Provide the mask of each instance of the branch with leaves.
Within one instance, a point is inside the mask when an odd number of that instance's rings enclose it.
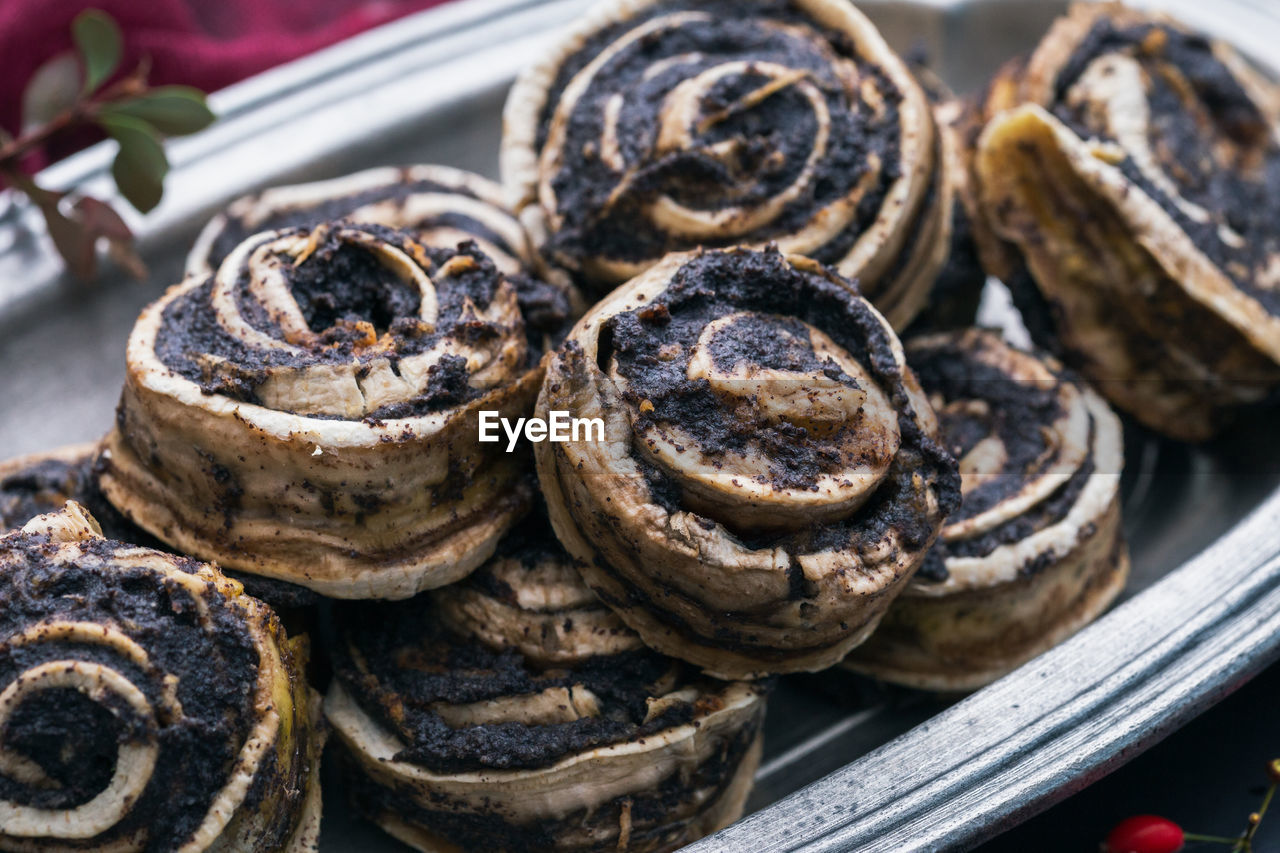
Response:
[[[112,83],[123,57],[123,43],[119,25],[103,11],[87,10],[76,17],[71,28],[82,78],[76,94],[55,114],[14,137],[0,129],[0,179],[13,190],[25,194],[41,211],[54,244],[70,271],[78,278],[90,281],[97,273],[97,246],[105,242],[109,256],[136,276],[145,276],[145,267],[134,249],[133,235],[121,216],[106,202],[81,193],[43,189],[20,165],[31,154],[44,148],[52,139],[75,129],[96,126],[117,142],[118,150],[110,170],[120,194],[139,212],[148,212],[160,202],[169,165],[161,139],[198,132],[215,120],[201,92],[188,86],[149,86],[150,63],[145,58],[135,69]]]

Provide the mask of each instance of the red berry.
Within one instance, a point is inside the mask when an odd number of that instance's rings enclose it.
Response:
[[[1184,848],[1184,832],[1176,823],[1161,817],[1152,815],[1137,815],[1124,820],[1109,833],[1103,846],[1104,853],[1176,853]]]

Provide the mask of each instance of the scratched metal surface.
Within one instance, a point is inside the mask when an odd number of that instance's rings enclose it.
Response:
[[[1134,580],[1122,604],[1100,622],[997,684],[953,705],[923,694],[851,685],[840,700],[829,695],[832,678],[784,681],[770,706],[766,752],[746,819],[694,847],[699,851],[790,850],[930,850],[966,848],[1067,795],[1149,745],[1253,675],[1280,653],[1280,446],[1270,425],[1259,419],[1204,448],[1184,449],[1129,430],[1124,484],[1126,528],[1134,553]],[[219,93],[211,100],[222,120],[208,131],[170,146],[173,171],[162,207],[134,221],[151,274],[145,283],[107,278],[89,291],[63,280],[33,210],[0,201],[0,458],[98,437],[108,428],[124,369],[123,345],[137,311],[179,276],[183,254],[199,225],[218,205],[243,192],[274,183],[325,177],[384,163],[441,162],[495,175],[502,98],[512,78],[587,1],[467,0],[406,19]],[[947,80],[960,91],[973,89],[1007,56],[1030,47],[1063,4],[1054,0],[879,0],[861,3],[899,49],[924,44]],[[1267,0],[1152,2],[1229,39],[1265,61],[1280,34],[1280,10]],[[327,796],[322,849],[328,851],[403,849],[351,816],[336,793]],[[100,145],[46,172],[50,186],[81,184],[102,196],[111,151]]]

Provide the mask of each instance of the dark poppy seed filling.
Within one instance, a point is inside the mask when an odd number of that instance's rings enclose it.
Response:
[[[269,611],[205,564],[102,538],[92,517],[72,502],[61,512],[36,517],[23,530],[0,538],[0,744],[6,756],[6,771],[0,775],[0,800],[8,817],[0,829],[0,847],[19,838],[34,850],[59,849],[77,840],[98,849],[126,843],[148,851],[216,848],[224,829],[234,822],[236,842],[249,851],[286,850],[302,824],[318,745],[313,742],[305,687],[291,684],[299,675],[281,629]],[[238,785],[243,773],[253,781],[247,789]]]
[[[859,64],[855,75],[869,78],[886,99],[875,108],[852,97],[837,68],[839,35],[816,28],[800,11],[779,2],[745,9],[726,3],[699,5],[665,3],[594,36],[564,68],[550,91],[539,135],[545,146],[553,105],[561,104],[564,90],[590,60],[653,20],[659,25],[611,57],[572,104],[553,187],[565,221],[548,249],[574,257],[600,253],[632,262],[693,247],[693,237],[651,228],[649,205],[662,195],[701,211],[772,204],[804,175],[805,189],[758,228],[700,240],[711,245],[768,241],[803,227],[817,210],[848,195],[864,180],[872,187],[846,231],[857,234],[868,227],[899,168],[897,94],[870,61]],[[697,98],[698,135],[669,149],[660,142],[664,119],[661,107],[677,88],[708,73],[714,72]],[[628,94],[615,117],[607,103],[620,91]],[[609,162],[609,139],[617,146],[618,163]],[[878,165],[881,176],[870,180],[868,173]],[[764,87],[777,90],[762,98]]]
[[[351,230],[323,227],[312,234],[299,230],[262,235],[240,247],[243,270],[223,272],[168,304],[156,342],[156,352],[167,366],[200,385],[204,392],[271,406],[273,398],[263,399],[261,387],[283,372],[329,365],[346,369],[356,364],[355,383],[388,368],[397,380],[411,374],[399,363],[414,356],[431,359],[417,393],[370,409],[366,398],[359,414],[377,419],[427,414],[464,403],[482,393],[467,383],[466,352],[477,345],[484,351],[525,329],[518,310],[503,320],[485,315],[502,313],[493,302],[510,284],[473,243],[452,250],[423,247],[401,232],[374,225]],[[356,413],[312,404],[298,412],[328,417]],[[288,291],[265,292],[263,280],[280,276]],[[518,371],[537,356],[533,350],[510,367]],[[228,315],[223,293],[235,301],[235,310]],[[272,241],[282,246],[278,252],[264,247]],[[237,276],[229,288],[223,281],[228,274]],[[461,380],[455,375],[461,362],[464,368]]]
[[[1000,71],[979,111],[988,121],[975,142],[972,178],[987,214],[984,261],[1011,286],[1041,343],[1094,382],[1109,399],[1152,429],[1182,440],[1207,440],[1241,408],[1266,400],[1280,385],[1280,148],[1274,129],[1280,122],[1278,90],[1230,47],[1210,40],[1169,19],[1113,4],[1079,5],[1056,22],[1029,59]]]
[[[542,377],[539,360],[550,328],[568,315],[562,292],[521,286],[493,262],[474,241],[438,249],[389,226],[340,221],[255,235],[240,244],[212,275],[193,274],[141,313],[127,348],[129,370],[114,429],[104,442],[98,484],[111,506],[174,550],[331,597],[400,598],[462,578],[484,560],[531,499],[524,459],[478,439],[481,412],[511,419],[527,415]],[[416,204],[435,203],[425,195],[413,195]]]
[[[1052,359],[1012,348],[994,332],[973,329],[918,337],[907,344],[908,359],[938,413],[943,438],[959,461],[962,506],[950,515],[913,585],[892,605],[874,636],[845,660],[848,667],[896,683],[929,689],[970,690],[992,681],[1073,633],[1103,612],[1122,589],[1128,574],[1128,556],[1120,526],[1119,481],[1123,460],[1121,427],[1116,417],[1090,388]]]
[[[953,459],[933,438],[933,413],[905,365],[900,346],[884,319],[845,282],[810,259],[771,251],[729,250],[671,256],[607,298],[582,320],[552,364],[539,406],[603,414],[610,443],[565,443],[538,449],[539,473],[560,538],[574,552],[595,592],[660,651],[732,677],[814,665],[855,644],[887,603],[886,592],[915,570],[959,494]]]
[[[345,613],[340,627],[345,643],[358,650],[365,671],[353,669],[349,657],[339,649],[339,667],[364,708],[408,744],[396,757],[441,773],[487,769],[528,769],[548,766],[573,753],[650,734],[693,719],[693,705],[681,701],[656,718],[646,722],[647,703],[660,679],[671,678],[672,661],[645,650],[588,659],[572,667],[540,671],[514,652],[494,651],[480,643],[448,636],[445,631],[422,628],[433,623],[429,602],[413,601],[388,605],[358,605],[364,613]],[[432,707],[438,703],[461,705],[557,690],[587,689],[599,700],[598,715],[565,722],[535,725],[515,720],[462,728],[451,727]]]
[[[737,813],[758,753],[757,738],[767,685],[725,684],[702,677],[687,666],[650,650],[587,590],[539,511],[518,525],[491,560],[464,581],[405,602],[392,604],[354,603],[335,608],[335,685],[327,706],[354,776],[353,800],[371,819],[477,849],[598,849],[605,839],[630,839],[630,850],[666,849],[674,841],[690,842],[725,815]],[[631,828],[617,818],[619,808],[628,811]]]
[[[90,480],[92,453],[86,450],[84,454],[63,459],[59,457],[33,458],[29,464],[24,460],[17,460],[18,464],[5,463],[0,470],[0,532],[8,532],[22,526],[34,516],[57,510],[68,500],[80,500]]]
[[[397,319],[415,317],[420,311],[421,294],[401,277],[390,270],[373,254],[363,248],[349,245],[339,245],[318,250],[328,254],[317,259],[323,262],[294,264],[289,276],[289,290],[309,329],[321,335],[331,329],[369,323],[377,335],[385,334]],[[238,295],[242,310],[251,304],[242,290]],[[278,327],[269,325],[261,331],[275,331]]]
[[[952,195],[930,107],[916,80],[860,12],[822,0],[764,0],[749,3],[664,1],[602,7],[518,82],[508,102],[503,173],[525,196],[521,215],[545,256],[601,292],[633,276],[671,252],[707,247],[777,243],[781,249],[822,258],[859,283],[895,325],[911,319],[944,261],[944,244],[949,241]]]
[[[612,837],[620,825],[630,822],[629,850],[671,850],[691,841],[703,832],[689,829],[703,806],[702,796],[715,805],[732,796],[729,789],[741,778],[739,768],[751,763],[748,758],[760,732],[758,723],[752,723],[723,743],[712,759],[701,764],[685,778],[677,771],[651,787],[557,817],[517,824],[498,814],[474,814],[442,799],[425,803],[404,793],[373,785],[344,755],[343,763],[352,778],[350,795],[355,808],[377,820],[392,817],[431,829],[431,834],[442,837],[466,850],[555,851],[574,849],[566,839]],[[719,828],[716,824],[702,823],[708,829]]]
[[[829,318],[849,311],[847,301],[822,295],[833,285],[819,273],[795,270],[776,254],[746,258],[712,254],[691,261],[646,306],[612,316],[601,331],[610,347],[602,352],[623,389],[623,397],[635,414],[635,429],[644,444],[695,442],[718,471],[732,470],[737,458],[761,457],[768,461],[768,469],[743,474],[774,490],[819,490],[822,475],[841,480],[846,469],[883,465],[883,455],[894,451],[896,425],[889,424],[884,436],[869,441],[867,432],[882,428],[866,403],[866,392],[878,377],[864,377],[865,389],[836,359],[844,360],[850,372],[863,373],[828,346],[818,353],[811,335],[819,335],[848,351],[859,352],[879,347],[890,362],[889,341],[867,322],[839,329]],[[771,396],[798,409],[783,413],[764,401]],[[731,517],[719,519],[731,526],[739,524]],[[756,281],[771,282],[773,289],[762,288]]]
[[[974,356],[970,350],[960,342],[932,347],[908,347],[909,362],[925,391],[935,401],[943,440],[958,460],[968,455],[980,442],[992,438],[1000,442],[1005,460],[1004,469],[1024,477],[1039,477],[1058,461],[1044,428],[1062,417],[1062,402],[1055,388],[1040,386]],[[993,477],[967,491],[959,509],[948,517],[952,521],[969,518],[990,508],[1020,486],[1017,478]],[[964,405],[977,400],[980,405]]]
[[[980,557],[1063,521],[1094,473],[1115,477],[1119,471],[1096,471],[1094,456],[1096,417],[1090,413],[1080,422],[1086,430],[1072,438],[1063,434],[1069,427],[1069,407],[1077,401],[1075,394],[1063,396],[1063,384],[1074,385],[1079,381],[1058,367],[1039,377],[1013,367],[989,335],[932,336],[908,347],[908,360],[936,409],[943,439],[961,464],[963,497],[959,508],[948,517],[948,527],[971,520],[1009,500],[1018,498],[1029,482],[1050,478],[1054,484],[1036,504],[975,536],[949,538],[945,532],[933,549],[942,557]],[[973,460],[968,477],[965,460]]]
[[[188,258],[189,275],[212,274],[237,246],[254,235],[270,231],[309,230],[323,223],[343,220],[405,229],[425,245],[451,251],[471,241],[514,286],[531,345],[539,354],[547,338],[554,342],[562,336],[577,297],[566,284],[543,281],[522,226],[505,206],[501,187],[477,175],[444,166],[423,165],[400,168],[379,168],[321,182],[274,188],[235,200],[205,228]],[[384,331],[392,318],[416,314],[416,305],[391,310],[377,331]]]

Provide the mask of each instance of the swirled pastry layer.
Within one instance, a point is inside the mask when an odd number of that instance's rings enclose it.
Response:
[[[859,11],[841,0],[754,0],[746,3],[626,0],[601,4],[588,13],[544,61],[526,70],[513,89],[505,112],[502,168],[531,236],[549,258],[602,291],[634,276],[670,252],[702,246],[763,245],[775,240],[782,250],[811,255],[852,277],[893,323],[903,326],[919,310],[946,255],[951,225],[951,193],[928,100],[908,69]]]
[[[405,233],[376,226],[337,224],[259,234],[240,244],[213,276],[189,278],[143,312],[129,340],[127,378],[114,431],[108,436],[99,482],[107,498],[134,523],[183,552],[339,597],[402,597],[458,579],[482,562],[529,499],[521,456],[478,442],[478,412],[491,409],[511,418],[527,413],[540,380],[539,333],[521,312],[515,287],[473,243],[450,249],[428,248]]]
[[[301,670],[300,649],[289,643],[273,614],[209,565],[102,538],[95,519],[70,502],[63,511],[34,518],[21,531],[0,538],[0,849],[25,851],[66,850],[298,851],[315,849],[319,815],[318,767],[321,740]]]
[[[502,187],[474,173],[440,165],[416,165],[401,168],[389,167],[371,169],[330,180],[273,188],[237,199],[208,223],[197,239],[187,259],[187,275],[210,275],[240,243],[256,234],[288,228],[312,228],[321,223],[340,219],[410,230],[425,245],[449,249],[472,240],[516,286],[522,312],[539,326],[555,331],[563,321],[567,305],[578,310],[579,297],[563,279],[563,274],[543,266],[515,215],[505,206]]]
[[[1119,482],[1123,461],[1121,426],[1101,398],[1053,362],[1010,347],[993,332],[974,330],[923,337],[907,344],[908,359],[938,412],[943,437],[959,461],[963,496],[960,509],[949,517],[925,565],[907,591],[896,600],[872,637],[845,661],[851,668],[909,686],[949,690],[975,689],[1012,670],[1095,619],[1122,589],[1128,574],[1128,557],[1120,526]]]
[[[758,760],[765,687],[740,682],[725,683],[699,677],[683,664],[650,651],[585,586],[539,513],[505,541],[494,559],[460,583],[397,604],[344,604],[336,610],[335,682],[325,708],[344,747],[354,804],[392,834],[421,850],[671,850],[733,821],[740,813]]]
[[[1232,408],[1259,400],[1280,383],[1280,92],[1254,72],[1236,52],[1165,19],[1111,4],[1080,4],[1058,21],[1028,60],[1008,66],[989,92],[986,113],[995,115],[979,139],[974,169],[987,216],[997,235],[1015,246],[1037,290],[1024,309],[1044,315],[1065,357],[1117,405],[1154,430],[1189,441],[1209,437]]]
[[[673,255],[616,291],[586,314],[551,360],[537,411],[563,410],[604,421],[604,440],[538,444],[538,471],[557,534],[577,558],[588,583],[651,647],[727,678],[824,668],[862,641],[911,576],[959,495],[953,459],[934,439],[937,424],[886,321],[843,280],[808,258],[745,249]]]
[[[334,179],[273,188],[235,200],[205,227],[187,258],[188,274],[210,274],[245,240],[259,233],[297,227],[312,228],[320,223],[341,219],[413,231],[424,244],[448,249],[472,239],[500,270],[510,275],[529,270],[535,258],[517,218],[504,207],[501,187],[478,175],[441,165],[418,165],[401,168],[389,167],[371,169]]]
[[[35,516],[57,511],[69,500],[80,504],[94,517],[106,538],[140,546],[168,550],[166,545],[128,520],[107,501],[97,484],[100,443],[85,443],[0,461],[0,534],[19,529]],[[305,587],[256,575],[224,570],[227,575],[244,586],[246,592],[282,613],[316,604],[320,596]]]

